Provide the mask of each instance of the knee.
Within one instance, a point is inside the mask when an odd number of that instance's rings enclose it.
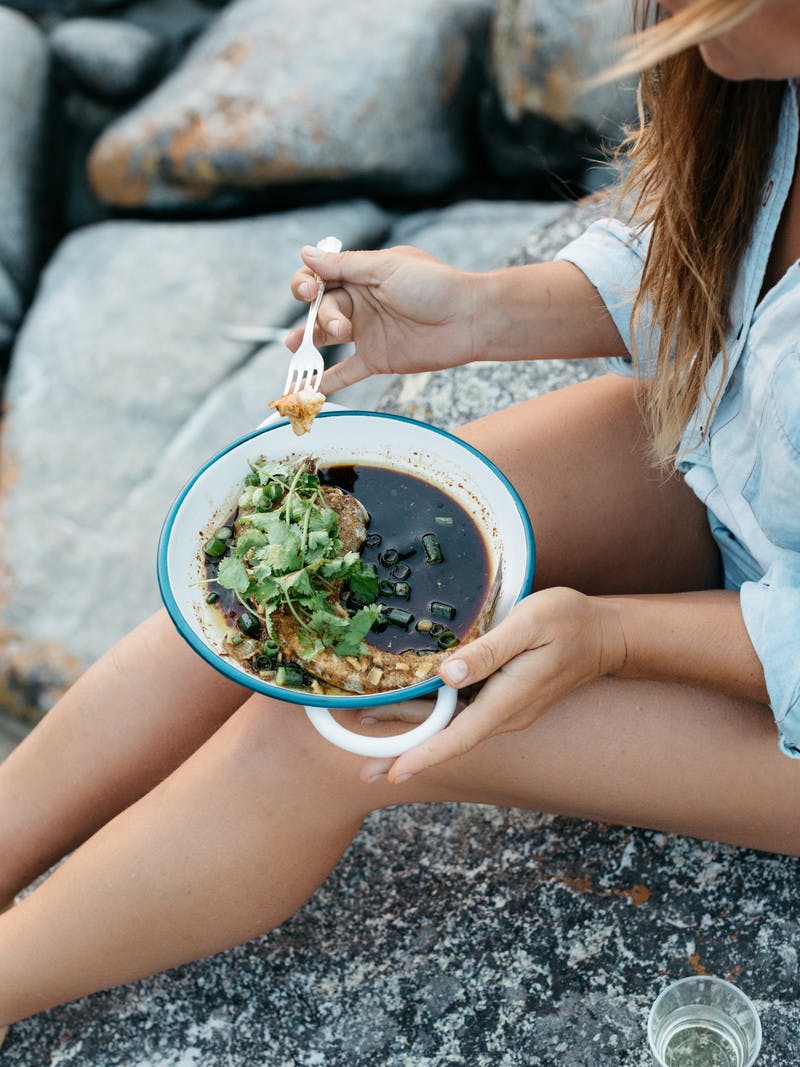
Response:
[[[333,786],[349,794],[356,792],[367,795],[369,791],[358,778],[362,758],[343,751],[322,738],[314,729],[300,706],[279,702],[260,696],[253,696],[233,715],[225,728],[228,732],[229,758],[235,763],[236,773],[250,772],[262,776],[268,775],[272,781],[284,779],[295,788],[300,781],[312,789],[317,785],[324,788]]]

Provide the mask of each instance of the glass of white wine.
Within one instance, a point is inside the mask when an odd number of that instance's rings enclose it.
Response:
[[[760,1051],[762,1036],[760,1020],[750,999],[730,982],[712,976],[700,975],[679,980],[662,991],[651,1008],[648,1023],[648,1038],[655,1067],[752,1067]]]

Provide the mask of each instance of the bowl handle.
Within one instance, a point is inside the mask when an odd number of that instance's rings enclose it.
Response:
[[[423,742],[442,730],[449,723],[455,711],[458,692],[455,688],[445,685],[438,690],[436,703],[430,715],[424,722],[413,729],[398,735],[383,737],[364,736],[349,730],[337,723],[328,709],[305,706],[306,714],[317,731],[331,743],[354,754],[372,757],[389,757],[398,755]]]

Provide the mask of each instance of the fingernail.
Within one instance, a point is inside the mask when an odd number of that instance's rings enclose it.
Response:
[[[409,773],[406,773],[399,776],[394,780],[394,784],[397,785],[401,784],[409,780],[413,775]]]
[[[379,773],[367,779],[367,784],[372,784],[386,777],[385,773]]]
[[[331,334],[336,337],[341,336],[342,330],[342,320],[334,319],[328,323],[328,329]]]
[[[360,718],[361,725],[371,725],[376,724],[378,720],[374,717],[368,716],[364,716]]]
[[[317,294],[317,286],[312,282],[304,282],[299,288],[300,294],[312,300]]]
[[[465,680],[469,672],[467,664],[463,661],[459,659],[449,659],[442,666],[442,672],[448,681],[452,682],[452,684],[457,685]]]
[[[301,252],[304,258],[318,259],[327,254],[324,251],[314,246],[307,245],[302,247]]]

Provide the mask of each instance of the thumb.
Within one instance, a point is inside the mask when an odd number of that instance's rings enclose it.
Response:
[[[535,643],[529,626],[520,625],[521,620],[512,613],[486,634],[460,648],[441,663],[440,673],[445,682],[457,688],[461,688],[485,679],[515,657],[533,647]]]
[[[384,272],[380,270],[381,254],[373,251],[346,251],[338,253],[326,252],[314,246],[302,246],[301,257],[306,265],[327,282],[353,283],[359,285],[378,285]]]

